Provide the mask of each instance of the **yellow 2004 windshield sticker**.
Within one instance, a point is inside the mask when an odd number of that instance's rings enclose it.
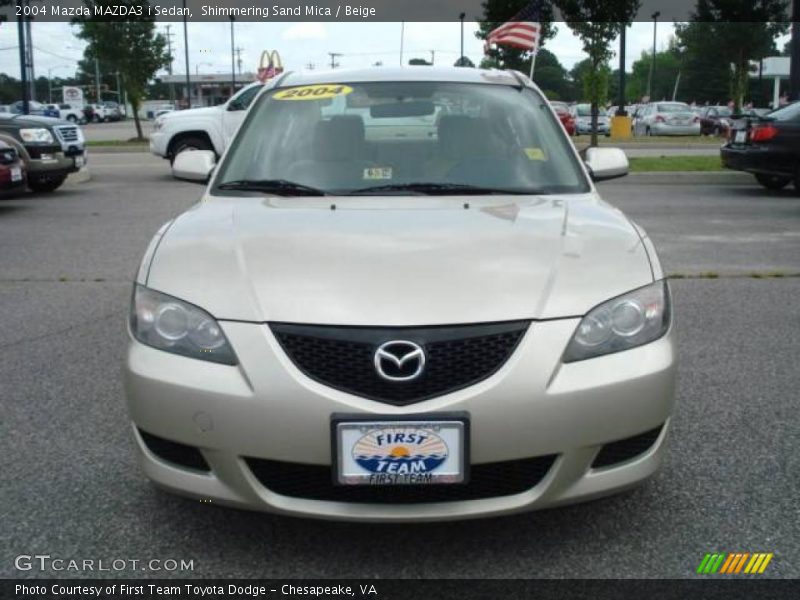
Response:
[[[315,85],[301,86],[279,91],[272,97],[277,100],[316,100],[329,99],[337,96],[350,94],[353,90],[350,86],[335,84],[319,84]]]

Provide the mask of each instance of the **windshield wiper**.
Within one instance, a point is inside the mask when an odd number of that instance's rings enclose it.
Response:
[[[418,183],[390,184],[356,189],[347,193],[347,195],[368,195],[385,192],[412,192],[425,195],[478,195],[501,194],[532,194],[543,193],[539,190],[512,190],[477,186],[465,184],[447,183],[430,183],[416,182]]]
[[[317,188],[294,182],[282,179],[248,180],[237,180],[225,182],[218,185],[216,189],[225,190],[234,190],[249,191],[271,193],[281,196],[325,196],[326,192]]]

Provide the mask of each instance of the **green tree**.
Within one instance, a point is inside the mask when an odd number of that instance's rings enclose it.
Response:
[[[148,83],[159,69],[166,67],[171,58],[166,50],[167,42],[162,34],[156,33],[154,17],[148,16],[149,1],[145,0],[83,0],[94,14],[94,6],[111,6],[124,4],[130,7],[142,7],[142,17],[131,17],[124,21],[103,21],[94,17],[78,20],[78,37],[88,42],[85,51],[85,59],[98,59],[104,66],[107,73],[119,72],[126,95],[132,109],[138,138],[143,138],[138,112]]]
[[[650,94],[651,100],[658,100],[671,99],[678,74],[681,70],[681,56],[676,47],[672,47],[666,51],[656,53],[654,75]],[[648,84],[653,57],[652,52],[642,52],[640,58],[633,63],[631,73],[626,80],[626,98],[639,101],[647,94]],[[681,74],[681,86],[678,91],[681,98],[690,98],[684,93],[687,89],[683,72]]]
[[[719,94],[727,92],[726,96],[732,98],[737,111],[742,104],[749,82],[749,62],[777,52],[774,39],[788,29],[788,23],[784,22],[789,0],[698,0],[691,22],[676,27],[679,43],[685,54],[687,77],[691,79],[689,90],[693,91],[695,84],[702,99],[714,101],[708,96],[716,95],[716,101],[720,101]]]
[[[487,0],[483,3],[484,13],[484,19],[479,21],[479,30],[475,34],[479,39],[486,40],[490,32],[511,19],[531,1],[529,0]],[[493,48],[489,48],[480,66],[488,69],[492,67],[517,70],[528,73],[532,56],[529,51],[505,45],[498,45]],[[540,49],[545,40],[552,38],[556,34],[556,29],[553,25],[553,8],[549,2],[543,1],[540,21],[542,28],[540,43]],[[537,56],[536,68],[538,69],[541,55]]]
[[[580,61],[574,65],[570,72],[572,96],[576,101],[587,100],[591,101],[593,90],[596,85],[598,96],[597,95],[598,107],[605,104],[611,96],[610,92],[611,88],[611,70],[607,63],[602,64],[596,67],[592,65],[591,60],[587,58]]]
[[[598,107],[604,93],[607,93],[608,63],[613,54],[609,44],[620,34],[622,25],[631,21],[638,10],[641,0],[559,0],[558,5],[567,24],[581,40],[590,63],[591,68],[584,76],[584,89],[591,104],[592,120],[591,146],[597,146],[597,127]]]
[[[548,98],[553,99],[562,99],[569,98],[571,89],[566,70],[553,53],[544,48],[540,48],[536,60],[536,66],[533,79],[536,84],[545,92]]]

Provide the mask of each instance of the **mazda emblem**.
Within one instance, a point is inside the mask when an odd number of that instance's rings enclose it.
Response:
[[[421,346],[413,342],[405,340],[395,340],[386,342],[379,346],[374,355],[374,363],[376,371],[381,378],[394,382],[409,381],[415,379],[421,375],[425,366],[426,358],[424,351]]]

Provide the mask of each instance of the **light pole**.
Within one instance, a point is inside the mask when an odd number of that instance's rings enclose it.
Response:
[[[618,105],[616,115],[622,117],[627,116],[625,108],[626,101],[625,86],[626,79],[625,64],[626,36],[626,30],[628,26],[628,22],[623,22],[621,27],[620,44],[619,88],[618,99]]]
[[[649,76],[648,80],[647,93],[648,97],[652,96],[651,95],[652,89],[652,83],[654,75],[655,64],[656,58],[656,40],[657,24],[657,20],[660,15],[660,11],[656,11],[650,16],[653,20],[654,24],[653,35],[653,50]]]
[[[185,57],[186,90],[186,98],[187,104],[186,108],[191,108],[191,86],[190,73],[189,58],[188,35],[186,0],[183,0],[183,23],[184,35]]]
[[[789,82],[790,86],[789,95],[789,100],[792,101],[800,100],[800,0],[793,0],[792,5],[792,20],[790,44],[791,51],[790,54],[790,77]]]
[[[401,22],[401,26],[400,47],[400,65],[402,68],[403,64],[403,60],[404,40],[404,22]]]
[[[20,77],[22,92],[22,114],[29,114],[30,91],[27,82],[27,73],[28,65],[26,49],[24,16],[18,17],[18,41],[20,56],[20,69],[21,67]],[[17,6],[22,5],[19,0]]]
[[[466,14],[463,12],[459,14],[460,24],[460,57],[459,62],[463,62],[462,61],[464,54],[464,21]]]
[[[236,79],[235,64],[235,55],[234,32],[234,17],[230,15],[230,27],[231,49],[232,87],[231,85],[231,97],[235,92]]]

